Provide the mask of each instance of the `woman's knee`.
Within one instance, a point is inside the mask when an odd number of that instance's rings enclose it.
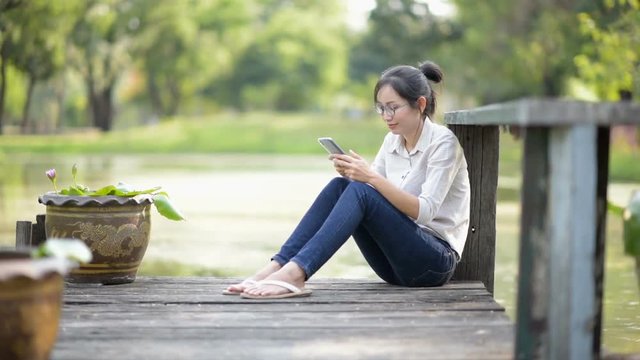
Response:
[[[363,198],[367,196],[373,195],[376,196],[380,196],[379,192],[373,187],[370,185],[366,183],[355,181],[351,181],[348,185],[347,189],[351,189],[352,190],[357,194],[359,198]]]
[[[343,177],[336,177],[331,180],[330,181],[327,186],[330,187],[334,187],[345,188],[352,182],[348,179]]]

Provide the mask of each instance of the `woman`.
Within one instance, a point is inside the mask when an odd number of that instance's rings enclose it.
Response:
[[[439,286],[445,284],[452,276],[463,250],[468,230],[470,194],[467,166],[462,149],[453,133],[448,128],[431,122],[436,106],[436,96],[429,82],[439,83],[442,79],[442,72],[436,64],[427,62],[417,68],[409,66],[396,66],[384,71],[374,89],[375,108],[390,129],[371,167],[358,153],[330,156],[336,170],[341,176],[332,180],[321,192],[290,237],[267,265],[244,282],[227,287],[224,294],[239,294],[245,298],[268,299],[309,295],[311,291],[304,288],[305,283],[339,248],[350,236],[354,238],[366,260],[379,277],[389,283],[404,286]]]

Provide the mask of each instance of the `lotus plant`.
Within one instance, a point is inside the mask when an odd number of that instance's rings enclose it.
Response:
[[[45,174],[47,174],[46,175],[52,183],[56,192],[58,192],[56,184],[56,171],[53,167],[52,169],[47,170]]]
[[[82,184],[78,184],[76,179],[78,170],[77,164],[74,164],[72,168],[73,185],[62,189],[58,190],[56,183],[56,171],[53,167],[45,172],[46,176],[50,179],[54,187],[54,192],[61,195],[78,196],[109,196],[132,197],[140,195],[146,195],[150,196],[154,205],[159,213],[168,219],[177,221],[185,219],[179,210],[170,202],[168,194],[161,190],[161,186],[142,190],[135,189],[130,185],[120,182],[116,185],[108,185],[96,190],[92,190]]]

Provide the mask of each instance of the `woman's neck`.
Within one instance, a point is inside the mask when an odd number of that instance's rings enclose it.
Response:
[[[416,146],[422,132],[424,125],[424,121],[426,121],[427,120],[423,120],[421,121],[420,121],[418,126],[414,132],[411,133],[413,134],[404,135],[405,147],[406,148],[407,152],[411,152]]]

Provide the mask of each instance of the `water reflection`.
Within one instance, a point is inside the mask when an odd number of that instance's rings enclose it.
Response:
[[[141,270],[144,274],[175,275],[244,276],[269,259],[293,228],[317,193],[334,174],[331,165],[324,156],[188,155],[82,156],[11,155],[0,159],[0,246],[14,245],[15,221],[20,220],[34,220],[36,214],[45,212],[44,207],[37,203],[37,196],[53,188],[43,172],[52,167],[57,168],[60,187],[69,185],[72,181],[70,169],[75,162],[79,167],[78,182],[94,188],[123,181],[141,188],[162,185],[189,220],[177,223],[162,218],[153,209],[151,239]],[[608,217],[607,267],[605,283],[604,344],[608,349],[618,352],[640,352],[640,306],[632,259],[622,253],[621,226],[619,219]],[[497,235],[495,289],[495,299],[505,306],[513,319],[517,276],[517,251],[519,212],[517,200],[517,179],[501,179],[500,199],[497,210]],[[348,242],[315,277],[375,277],[352,242]],[[619,204],[626,204],[630,191],[640,185],[615,185],[610,188],[610,197]]]

